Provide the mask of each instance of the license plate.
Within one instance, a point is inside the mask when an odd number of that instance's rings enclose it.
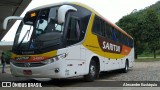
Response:
[[[23,70],[23,74],[26,75],[32,75],[32,71],[30,70]]]

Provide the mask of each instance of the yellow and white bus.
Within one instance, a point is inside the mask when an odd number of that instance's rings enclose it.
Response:
[[[3,28],[6,29],[8,20],[12,19],[16,19],[21,20],[21,22],[17,30],[14,41],[11,58],[11,72],[13,76],[19,77],[42,78],[66,78],[78,76],[84,76],[86,81],[94,81],[98,76],[100,72],[105,71],[109,71],[113,70],[120,69],[124,72],[127,72],[129,67],[132,67],[134,62],[134,55],[133,38],[128,34],[120,28],[102,17],[102,16],[95,11],[89,7],[80,3],[72,2],[68,3],[61,3],[48,5],[39,7],[31,10],[27,12],[24,18],[15,16],[10,16],[5,19],[3,24]]]

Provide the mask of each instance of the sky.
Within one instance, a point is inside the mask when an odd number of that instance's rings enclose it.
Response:
[[[36,7],[48,4],[63,2],[79,2],[85,4],[89,6],[95,10],[108,20],[112,22],[113,23],[115,23],[124,16],[131,13],[132,11],[136,9],[139,10],[143,9],[155,3],[160,0],[32,0],[32,1],[29,5],[24,11],[21,16],[22,17],[24,17],[25,13],[31,9]],[[14,39],[15,34],[18,27],[17,27],[20,22],[21,21],[17,21],[12,27],[2,40],[3,41],[13,41]]]

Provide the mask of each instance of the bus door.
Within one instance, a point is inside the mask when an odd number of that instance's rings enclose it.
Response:
[[[69,74],[74,76],[82,74],[85,71],[83,70],[81,69],[84,68],[85,68],[84,62],[85,63],[83,59],[81,59],[82,55],[81,57],[81,44],[78,43],[80,38],[80,29],[79,22],[80,22],[78,18],[73,16],[72,16],[70,17],[69,17],[67,30],[66,35],[66,37],[67,51],[68,55],[66,61],[67,69],[71,71],[68,72],[70,72]]]

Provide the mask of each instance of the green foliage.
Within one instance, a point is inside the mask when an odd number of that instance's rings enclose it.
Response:
[[[154,58],[142,58],[140,59],[135,59],[135,62],[151,62],[156,61],[160,61],[160,58],[152,59]]]
[[[145,17],[144,27],[142,28],[144,28],[143,31],[145,38],[143,39],[153,40],[153,39],[157,40],[158,39],[157,36],[159,36],[159,32],[158,32],[160,28],[159,24],[160,22],[159,17],[158,19],[158,14],[155,10],[151,9],[150,9],[148,10],[147,11],[147,12],[144,17]]]
[[[129,14],[130,15],[125,16],[119,20],[116,24],[119,26],[132,36],[133,36],[134,40],[135,48],[135,52],[136,54],[140,54],[144,53],[142,52],[148,50],[150,51],[153,51],[154,55],[155,59],[156,58],[155,54],[156,50],[160,49],[160,2],[157,2],[156,4],[144,9],[144,10],[137,11]]]
[[[142,36],[144,36],[140,34],[142,34],[142,30],[141,29],[143,25],[143,20],[141,19],[140,18],[138,14],[136,13],[131,13],[130,15],[124,16],[122,19],[121,18],[117,24],[119,26],[132,36],[133,36],[134,39],[135,49],[136,54],[141,54],[143,52],[144,48],[143,49],[144,43],[142,43]]]

